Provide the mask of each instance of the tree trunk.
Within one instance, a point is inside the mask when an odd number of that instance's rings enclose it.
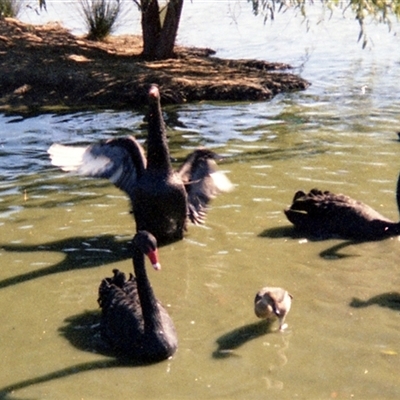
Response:
[[[159,6],[157,0],[141,0],[141,19],[143,42],[143,51],[142,56],[148,60],[152,60],[156,58],[156,53],[157,45],[159,41],[161,30],[161,25],[159,15]]]
[[[160,10],[158,0],[141,0],[141,7],[142,19],[141,19],[143,39],[143,50],[142,57],[148,60],[163,59],[172,58],[174,55],[174,47],[180,20],[184,0],[169,0],[163,24],[161,24],[160,15]]]
[[[163,59],[170,58],[174,56],[174,47],[178,29],[183,5],[184,0],[170,0],[168,4],[166,15],[164,20],[158,45],[157,44],[156,59]]]

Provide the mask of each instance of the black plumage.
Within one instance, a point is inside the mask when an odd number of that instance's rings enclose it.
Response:
[[[400,234],[400,222],[395,222],[383,216],[368,205],[342,194],[335,194],[328,191],[321,191],[317,189],[313,189],[307,194],[302,191],[298,191],[295,195],[291,206],[285,209],[284,212],[289,221],[293,223],[298,230],[321,237],[337,237],[356,240],[376,240]],[[400,175],[397,184],[396,194],[397,204],[400,212]]]
[[[203,224],[209,202],[220,192],[231,190],[232,185],[227,177],[216,169],[217,154],[207,149],[199,149],[188,155],[182,166],[177,171],[172,168],[160,100],[160,95],[157,85],[152,85],[148,93],[149,106],[148,123],[147,158],[141,145],[132,137],[112,139],[84,147],[66,146],[54,143],[48,150],[52,163],[65,171],[75,172],[82,175],[109,179],[119,188],[127,193],[131,201],[137,230],[147,230],[155,236],[160,244],[182,239],[189,220],[196,224]]]
[[[100,285],[98,302],[102,310],[101,319],[101,336],[105,343],[120,357],[141,362],[157,362],[168,358],[174,354],[178,345],[177,336],[173,322],[166,310],[156,298],[145,269],[145,254],[151,258],[155,270],[160,268],[155,251],[157,250],[155,238],[147,232],[140,231],[135,236],[133,242],[133,263],[135,275],[130,274],[128,280],[124,273],[116,269],[112,270],[115,276],[103,279]]]

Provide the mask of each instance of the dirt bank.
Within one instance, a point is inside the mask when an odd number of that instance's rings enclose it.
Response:
[[[274,63],[252,60],[226,60],[215,57],[210,49],[177,48],[177,58],[163,61],[151,62],[143,61],[140,57],[142,45],[141,38],[137,36],[120,36],[112,37],[106,42],[93,42],[73,35],[56,23],[42,26],[32,26],[13,19],[2,19],[0,25],[0,112],[35,113],[49,111],[97,108],[130,109],[145,103],[144,97],[146,84],[154,82],[160,85],[163,103],[179,103],[204,100],[267,100],[279,93],[306,89],[310,84],[297,75],[289,73],[291,67],[286,64]]]

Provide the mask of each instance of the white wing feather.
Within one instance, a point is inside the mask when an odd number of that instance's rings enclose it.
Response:
[[[90,176],[96,175],[100,173],[110,166],[111,161],[110,158],[103,156],[93,156],[90,151],[91,146],[82,147],[72,146],[66,146],[59,144],[53,144],[48,150],[52,164],[67,172],[75,172],[81,175]]]
[[[215,185],[216,189],[220,192],[228,192],[232,191],[234,187],[233,185],[227,176],[221,171],[216,171],[210,174],[210,175]]]

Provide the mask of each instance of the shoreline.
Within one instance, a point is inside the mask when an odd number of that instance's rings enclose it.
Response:
[[[58,24],[29,25],[15,19],[5,18],[0,21],[0,64],[2,73],[0,77],[0,112],[7,114],[26,114],[50,112],[75,111],[89,109],[115,109],[126,110],[142,107],[146,102],[146,87],[153,82],[159,85],[163,104],[177,104],[200,101],[263,101],[271,99],[277,94],[308,89],[310,83],[299,76],[289,72],[292,68],[288,64],[274,63],[258,60],[234,60],[215,58],[213,50],[176,46],[176,58],[149,62],[141,59],[142,42],[141,37],[132,35],[112,36],[102,43],[75,36]]]

